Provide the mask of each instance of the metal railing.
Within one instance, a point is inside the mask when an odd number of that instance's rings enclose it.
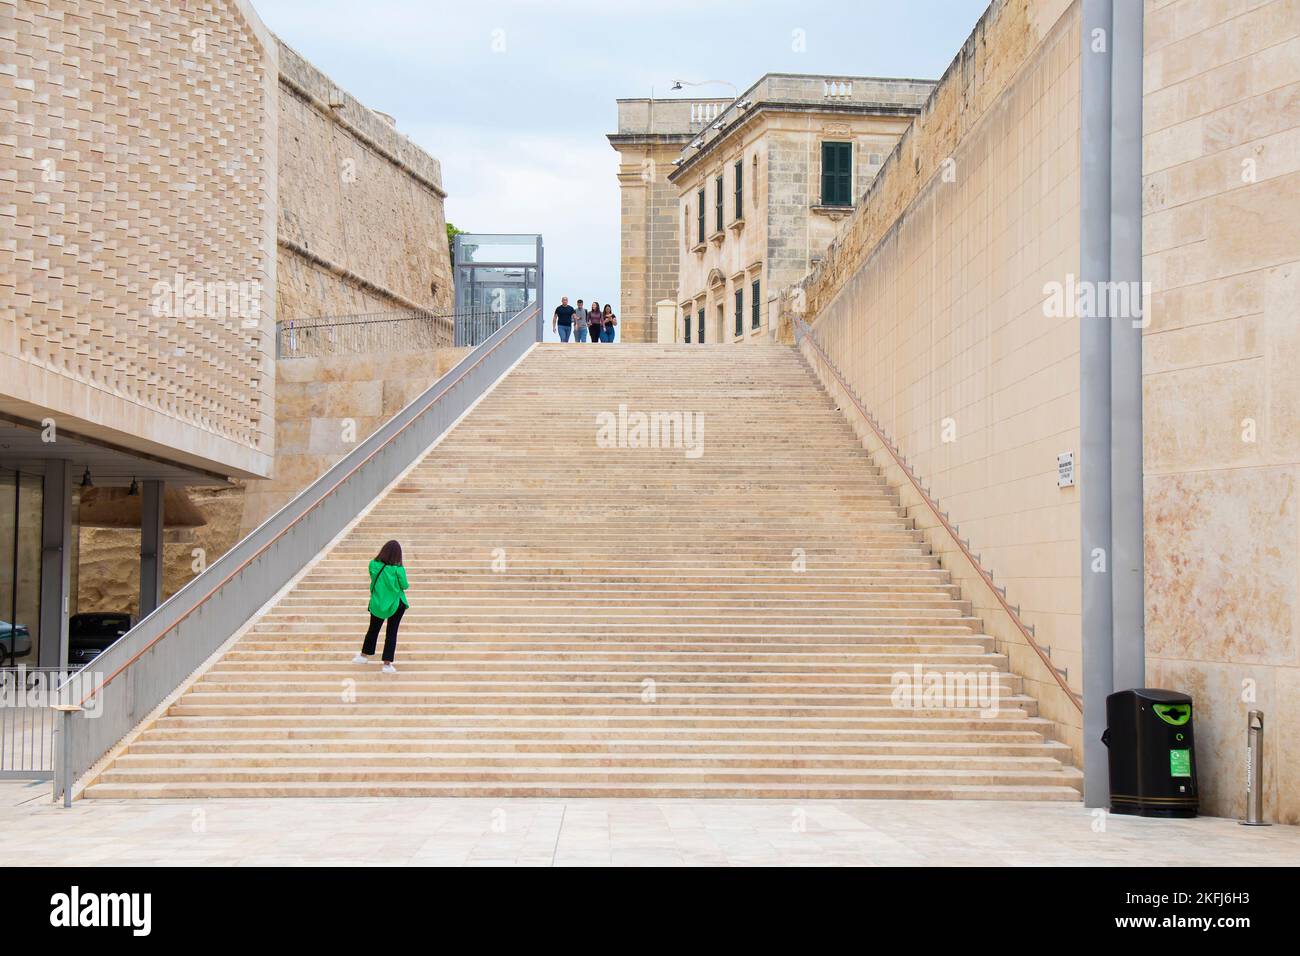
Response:
[[[460,320],[468,317],[432,312],[389,312],[295,319],[276,322],[276,359],[305,358],[398,351],[425,351],[451,346],[456,338]],[[501,325],[511,316],[503,316]]]
[[[355,449],[108,648],[94,661],[95,670],[105,676],[67,705],[58,706],[62,738],[54,781],[54,796],[70,806],[74,784],[330,543],[358,514],[408,468],[540,339],[542,324],[537,304],[526,306],[410,404],[363,441]],[[74,673],[68,683],[84,676],[84,671]]]
[[[276,324],[276,359],[306,358],[408,351],[427,351],[448,347],[477,347],[511,320],[514,314],[495,310],[451,313],[414,312],[375,313],[287,320]]]
[[[499,328],[510,319],[510,314],[503,312],[487,312],[458,313],[454,318],[454,345],[458,347],[475,346],[486,340]]]
[[[960,538],[959,527],[950,521],[948,513],[941,510],[938,502],[924,486],[897,446],[866,408],[857,392],[848,382],[847,378],[831,358],[808,323],[798,316],[793,316],[793,323],[797,346],[808,340],[817,359],[823,364],[865,421],[877,439],[939,523],[947,532],[1019,632],[1025,642],[1036,654],[1075,708],[1082,713],[1082,695],[1069,686],[1066,673],[1052,662],[1050,652],[1037,642],[1034,625],[1028,624],[1021,618],[1019,606],[1011,604],[1007,598],[1007,588],[996,586],[992,572],[984,567],[978,554],[971,550],[970,541]]]
[[[52,779],[55,771],[54,746],[57,714],[52,705],[58,701],[59,689],[71,674],[67,669],[20,666],[0,668],[0,779]]]

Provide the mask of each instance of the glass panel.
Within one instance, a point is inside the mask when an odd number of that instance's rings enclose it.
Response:
[[[458,264],[488,263],[505,264],[535,265],[537,261],[537,235],[497,234],[466,234],[459,234]]]
[[[536,270],[522,267],[512,267],[460,266],[456,279],[458,297],[457,311],[462,313],[475,312],[501,312],[512,314],[536,299]]]

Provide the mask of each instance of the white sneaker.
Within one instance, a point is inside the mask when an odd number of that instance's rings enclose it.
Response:
[[[392,663],[385,662],[382,668],[382,673],[387,674],[396,674],[397,670]]]
[[[370,658],[362,654],[358,654],[353,658],[352,663],[357,664],[364,664],[370,662]]]

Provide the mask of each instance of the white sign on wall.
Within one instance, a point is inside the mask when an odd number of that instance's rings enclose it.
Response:
[[[1075,486],[1075,470],[1074,453],[1072,451],[1063,453],[1057,455],[1058,479],[1058,488]]]

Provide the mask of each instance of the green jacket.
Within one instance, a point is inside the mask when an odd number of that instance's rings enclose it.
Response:
[[[404,567],[397,565],[387,565],[373,558],[369,563],[371,594],[369,605],[369,612],[379,618],[386,620],[394,614],[400,605],[410,606],[404,594],[409,585]]]

